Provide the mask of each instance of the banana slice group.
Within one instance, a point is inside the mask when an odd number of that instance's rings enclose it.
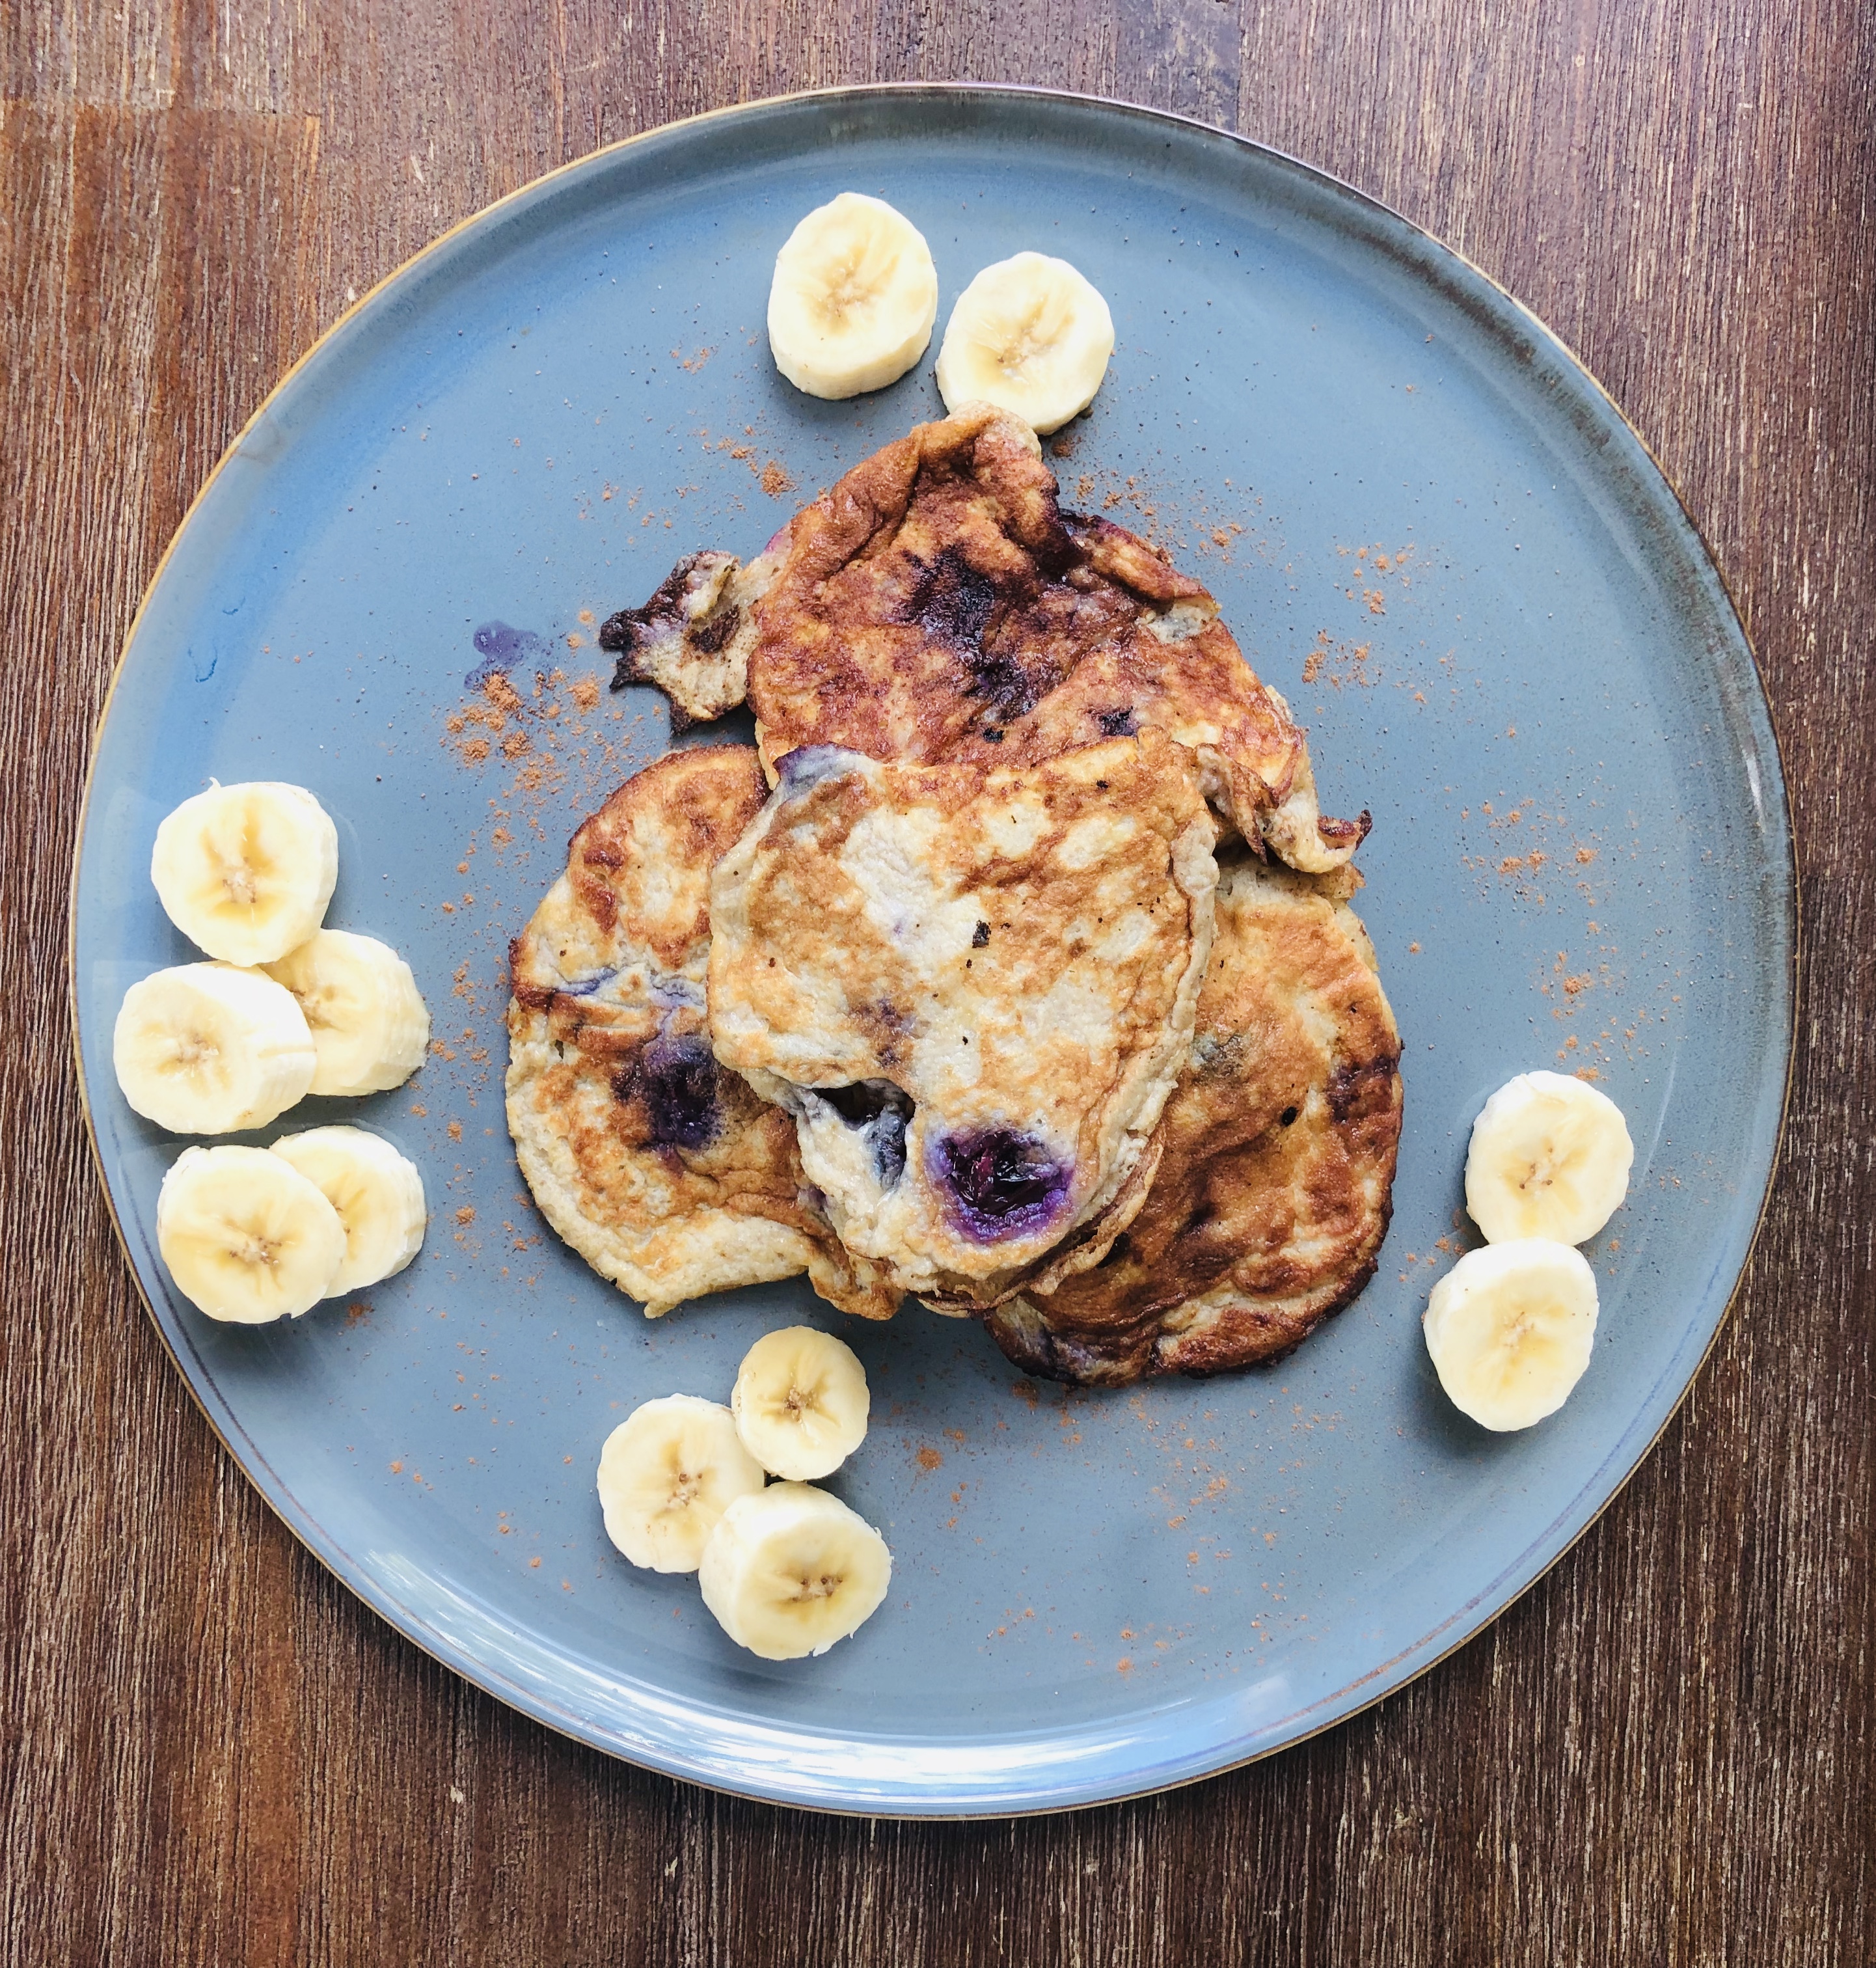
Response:
[[[949,319],[936,365],[936,380],[947,409],[955,413],[965,403],[983,400],[1025,420],[1040,435],[1053,432],[1088,407],[1104,379],[1115,340],[1111,315],[1104,297],[1074,267],[1063,261],[1027,251],[983,269],[959,297]]]
[[[1483,1426],[1499,1432],[1526,1428],[1559,1410],[1587,1368],[1598,1313],[1597,1290],[1590,1265],[1574,1247],[1546,1238],[1524,1238],[1493,1244],[1469,1252],[1434,1287],[1422,1323],[1427,1345],[1443,1387],[1456,1406]]]
[[[211,956],[242,966],[266,964],[284,956],[319,929],[336,882],[338,843],[334,823],[310,791],[280,782],[214,786],[183,802],[159,824],[152,854],[151,876],[163,907],[176,927]]]
[[[729,1409],[694,1396],[675,1394],[645,1403],[613,1431],[604,1445],[599,1465],[598,1487],[607,1536],[632,1564],[663,1573],[697,1571],[713,1533],[729,1507],[762,1490],[764,1472],[742,1444]]]
[[[773,358],[784,377],[807,393],[823,399],[842,400],[890,384],[916,364],[928,346],[936,316],[938,288],[933,257],[923,236],[897,209],[877,198],[849,192],[810,212],[798,224],[777,257],[768,308],[768,328]]]
[[[253,1324],[303,1314],[328,1293],[347,1254],[346,1233],[336,1210],[316,1185],[281,1157],[263,1149],[226,1145],[186,1150],[166,1174],[158,1198],[156,1222],[159,1250],[179,1288],[202,1311],[218,1320]]]
[[[1467,1209],[1490,1242],[1541,1237],[1574,1245],[1596,1235],[1625,1198],[1633,1158],[1633,1145],[1620,1109],[1603,1092],[1581,1080],[1545,1070],[1519,1075],[1493,1094],[1473,1124],[1465,1170]]]
[[[321,1096],[357,1096],[398,1087],[421,1065],[429,1040],[429,1017],[409,965],[396,951],[374,937],[342,931],[319,929],[287,954],[266,966],[267,975],[293,993],[305,1018],[317,1057],[310,1092]]]
[[[769,1332],[751,1348],[742,1362],[729,1404],[741,1441],[751,1455],[771,1475],[801,1483],[830,1474],[859,1446],[867,1430],[870,1399],[864,1369],[852,1350],[833,1335],[809,1327],[791,1327]]]
[[[121,1005],[113,1034],[113,1063],[125,1099],[137,1112],[174,1133],[218,1135],[264,1125],[306,1096],[312,1083],[317,1059],[312,1035],[293,994],[259,970],[205,962],[162,969],[131,986]]]
[[[833,1494],[805,1484],[785,1481],[738,1498],[725,1510],[703,1552],[699,1578],[704,1603],[733,1641],[764,1659],[781,1661],[820,1654],[855,1631],[882,1603],[891,1578],[891,1555],[880,1533]]]
[[[383,1138],[354,1126],[332,1125],[302,1131],[275,1141],[270,1151],[317,1186],[338,1214],[346,1238],[345,1255],[323,1296],[339,1296],[376,1283],[405,1269],[416,1257],[423,1241],[427,1219],[422,1177],[416,1166]]]

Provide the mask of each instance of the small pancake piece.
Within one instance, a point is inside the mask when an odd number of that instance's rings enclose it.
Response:
[[[1243,836],[1305,869],[1327,869],[1347,862],[1368,824],[1320,819],[1305,741],[1280,696],[1259,682],[1202,587],[1138,537],[1103,520],[1063,513],[1034,433],[1008,415],[979,404],[915,429],[865,461],[796,517],[764,553],[759,577],[742,572],[748,692],[766,766],[799,748],[832,745],[883,760],[1024,767],[1104,739],[1156,728],[1195,753],[1206,794]]]
[[[752,747],[720,745],[671,753],[626,782],[573,836],[567,866],[511,949],[507,1118],[523,1175],[549,1225],[598,1271],[659,1316],[690,1297],[807,1272],[821,1296],[862,1316],[889,1317],[900,1296],[846,1256],[816,1208],[801,1172],[793,1122],[715,1061],[707,1021],[710,869],[762,808],[767,788]]]
[[[753,602],[771,584],[778,562],[771,550],[785,538],[785,529],[761,557],[745,566],[733,555],[716,549],[698,552],[681,561],[642,607],[621,609],[606,619],[598,632],[600,648],[618,655],[611,686],[615,691],[632,681],[654,684],[671,699],[674,732],[721,717],[746,699],[749,658],[755,638]]]
[[[1373,1274],[1388,1223],[1401,1115],[1399,1037],[1365,931],[1345,901],[1351,873],[1312,880],[1244,857],[1221,869],[1215,940],[1199,1002],[1192,1059],[1163,1112],[1160,1166],[1145,1204],[1098,1266],[1000,1306],[986,1319],[1004,1352],[1028,1372],[1070,1382],[1125,1383],[1153,1373],[1213,1373],[1280,1358],[1359,1292]]]
[[[804,1169],[844,1243],[901,1287],[980,1307],[1018,1288],[1065,1243],[1100,1219],[1111,1238],[1146,1192],[1133,1178],[1190,1044],[1194,1004],[1211,941],[1215,831],[1191,756],[1151,729],[1020,769],[887,763],[826,746],[784,757],[775,795],[712,879],[710,1001],[716,1057],[796,1117]]]

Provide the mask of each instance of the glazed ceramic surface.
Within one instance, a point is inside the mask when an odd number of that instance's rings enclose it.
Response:
[[[1744,1264],[1774,1155],[1788,1057],[1794,895],[1783,782],[1751,654],[1696,532],[1622,418],[1546,330],[1447,250],[1350,190],[1257,147],[1160,115],[1066,98],[967,88],[830,93],[732,111],[600,153],[503,202],[420,256],[319,344],[246,430],[189,517],[131,635],[98,744],[76,882],[73,978],[82,1070],[105,1178],[138,1277],[186,1384],[269,1502],[341,1578],[425,1649],[551,1726],[661,1770],[752,1795],[871,1814],[1005,1814],[1105,1800],[1189,1779],[1289,1743],[1385,1695],[1485,1624],[1564,1552],[1633,1469],[1690,1384]],[[889,199],[927,235],[949,306],[982,266],[1029,247],[1072,260],[1109,298],[1118,345],[1093,412],[1052,448],[1066,502],[1149,532],[1211,586],[1249,658],[1309,727],[1326,811],[1373,813],[1359,898],[1402,1031],[1406,1108],[1392,1228],[1374,1282],[1289,1361],[1235,1377],[1081,1393],[1022,1380],[977,1327],[907,1309],[881,1327],[844,1320],[797,1282],[693,1304],[653,1324],[558,1242],[530,1207],[502,1121],[505,948],[556,874],[577,821],[671,739],[654,692],[610,694],[595,625],[700,546],[754,553],[801,500],[940,406],[928,359],[893,388],[843,404],[807,400],[774,371],[763,329],[774,254],[804,211],[849,187]],[[385,1133],[422,1167],[433,1213],[422,1258],[393,1282],[273,1328],[217,1326],[175,1292],[154,1248],[154,1202],[179,1144],[126,1109],[109,1063],[112,1018],[132,980],[193,953],[159,910],[147,870],[157,821],[212,778],[302,782],[338,820],[342,872],[328,922],[390,940],[409,958],[434,1015],[436,1049],[409,1086],[357,1103],[311,1102],[270,1132],[344,1118]],[[832,1484],[890,1540],[894,1586],[873,1621],[820,1660],[771,1665],[736,1650],[703,1610],[694,1579],[636,1573],[604,1539],[593,1478],[605,1436],[640,1400],[678,1390],[726,1400],[742,1352],[765,1329],[807,1319],[843,1332],[871,1377],[872,1432]],[[1590,1247],[1603,1309],[1589,1373],[1559,1416],[1522,1435],[1489,1436],[1447,1404],[1421,1342],[1427,1291],[1457,1251],[1467,1132],[1487,1094],[1517,1071],[1589,1070],[1625,1111],[1638,1150],[1629,1202]],[[479,685],[499,670],[522,701],[496,717]]]

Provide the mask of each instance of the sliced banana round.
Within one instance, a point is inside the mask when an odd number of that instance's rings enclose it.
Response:
[[[423,1242],[428,1216],[422,1177],[416,1166],[383,1138],[354,1126],[333,1125],[308,1130],[277,1140],[270,1150],[319,1187],[338,1215],[347,1241],[346,1257],[325,1294],[335,1296],[372,1285],[399,1272],[413,1261]]]
[[[281,782],[250,782],[212,787],[181,804],[159,824],[153,850],[150,874],[163,907],[176,927],[212,956],[245,966],[271,963],[306,940],[320,925],[336,882],[338,842],[335,824],[312,795],[301,787]]]
[[[1447,1394],[1464,1413],[1488,1429],[1502,1432],[1528,1427],[1559,1410],[1588,1366],[1599,1307],[1593,1269],[1574,1248],[1549,1239],[1530,1238],[1495,1244],[1467,1253],[1432,1290],[1422,1325],[1428,1351]]]
[[[402,1084],[422,1063],[429,1039],[429,1016],[409,965],[393,949],[374,937],[347,931],[320,929],[283,957],[264,966],[268,975],[293,993],[309,1027],[319,1059],[311,1090],[316,1096],[346,1096],[389,1089]]]
[[[936,364],[936,377],[947,409],[955,413],[967,402],[985,401],[1024,420],[1040,435],[1047,435],[1068,422],[1089,405],[1102,382],[1115,342],[1111,315],[1104,297],[1073,266],[1059,259],[1027,251],[985,268],[968,286],[953,306]]]
[[[764,1472],[740,1442],[729,1409],[697,1397],[676,1394],[645,1403],[610,1433],[602,1450],[597,1482],[608,1537],[632,1564],[662,1573],[696,1571],[710,1536],[728,1507],[762,1490]]]
[[[866,1433],[871,1400],[863,1366],[849,1347],[830,1334],[806,1326],[773,1330],[757,1342],[743,1358],[729,1403],[741,1439],[752,1455],[772,1475],[791,1481],[807,1481],[831,1474],[858,1447]]]
[[[1473,1125],[1465,1170],[1467,1209],[1490,1242],[1539,1236],[1575,1245],[1596,1235],[1625,1198],[1633,1157],[1633,1144],[1620,1109],[1606,1095],[1580,1079],[1545,1070],[1517,1076],[1493,1095]]]
[[[880,199],[844,192],[802,218],[778,254],[768,303],[768,328],[773,358],[783,375],[803,392],[822,399],[838,400],[884,387],[911,370],[927,348],[936,316],[939,284],[932,257],[925,238],[903,215]]]
[[[180,1290],[204,1313],[220,1321],[260,1324],[305,1313],[328,1293],[346,1255],[346,1235],[338,1213],[317,1186],[282,1158],[264,1149],[227,1145],[186,1149],[169,1170],[159,1193],[156,1218],[159,1250]]]
[[[891,1566],[890,1553],[881,1535],[833,1494],[806,1484],[786,1481],[739,1499],[725,1510],[704,1549],[698,1578],[704,1603],[733,1640],[764,1659],[781,1660],[820,1654],[852,1633],[878,1607],[889,1587]]]
[[[215,1135],[265,1125],[305,1096],[312,1086],[317,1060],[312,1037],[293,995],[260,971],[203,962],[160,970],[132,985],[122,1002],[113,1031],[113,1063],[125,1098],[136,1112],[174,1133]]]

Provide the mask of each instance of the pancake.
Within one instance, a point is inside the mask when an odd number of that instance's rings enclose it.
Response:
[[[619,689],[627,681],[649,682],[663,691],[671,702],[673,732],[720,718],[745,700],[749,655],[755,638],[753,603],[771,584],[780,558],[766,552],[746,567],[727,552],[705,549],[681,561],[643,607],[619,610],[600,626],[600,646],[619,655],[612,688]]]
[[[1244,857],[1221,869],[1214,944],[1199,999],[1191,1060],[1163,1112],[1159,1168],[1143,1206],[1100,1263],[1047,1293],[1031,1290],[989,1313],[986,1322],[1007,1356],[1031,1374],[1075,1382],[1123,1383],[1160,1372],[1209,1374],[1281,1358],[1361,1290],[1372,1274],[1388,1222],[1401,1112],[1400,1043],[1365,931],[1344,898],[1354,884],[1351,873],[1314,881]]]
[[[1090,1263],[1106,1248],[1076,1235],[1101,1224],[1110,1238],[1143,1197],[1148,1139],[1191,1044],[1193,1008],[1211,939],[1215,832],[1191,755],[1150,729],[1022,769],[888,764],[829,746],[799,749],[783,759],[776,793],[711,879],[709,1003],[716,1057],[796,1118],[804,1166],[843,1241],[901,1287],[979,1306],[995,1302],[1059,1256],[1065,1239]]]
[[[622,610],[604,626],[602,643],[622,652],[613,685],[649,680],[668,691],[684,720],[720,716],[746,686],[766,767],[800,747],[830,745],[881,759],[1025,767],[1108,737],[1155,728],[1194,751],[1207,795],[1243,837],[1302,868],[1321,871],[1346,863],[1369,824],[1321,818],[1307,745],[1282,699],[1250,669],[1206,589],[1138,537],[1101,519],[1063,513],[1036,438],[1026,425],[983,405],[914,429],[865,461],[794,519],[749,568],[716,552],[684,562],[643,610]]]
[[[842,1309],[868,1317],[890,1316],[899,1296],[841,1250],[804,1180],[791,1120],[716,1064],[707,1024],[710,872],[763,806],[766,784],[752,748],[721,745],[671,753],[626,782],[572,837],[566,869],[511,947],[506,1115],[522,1173],[549,1225],[597,1270],[660,1316],[685,1299],[806,1272],[817,1292]]]

